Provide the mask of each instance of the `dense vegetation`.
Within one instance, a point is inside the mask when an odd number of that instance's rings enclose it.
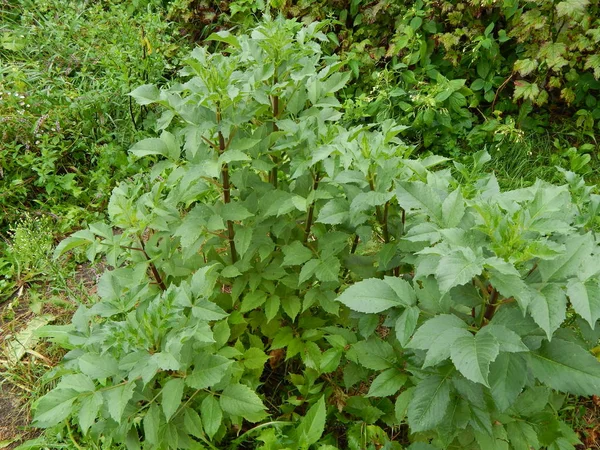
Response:
[[[600,196],[597,191],[600,70],[600,6],[597,1],[464,1],[215,2],[194,0],[85,2],[8,0],[2,4],[0,54],[8,64],[0,70],[3,145],[0,201],[5,255],[0,261],[2,316],[13,336],[3,333],[3,372],[6,382],[31,394],[32,426],[45,431],[19,448],[118,449],[473,449],[572,449],[595,445],[594,424],[582,423],[585,398],[600,394],[600,329]],[[97,267],[98,285],[90,292],[72,282],[85,267]],[[24,308],[36,314],[21,324]]]

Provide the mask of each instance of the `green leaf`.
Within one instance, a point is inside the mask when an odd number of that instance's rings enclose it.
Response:
[[[399,277],[395,277],[385,276],[384,281],[394,290],[397,295],[398,301],[400,301],[404,306],[409,307],[415,305],[417,299],[416,294],[411,284],[407,281]]]
[[[347,289],[336,299],[351,309],[355,311],[366,313],[379,313],[392,307],[403,306],[404,302],[401,301],[396,292],[388,283],[380,279],[372,278],[358,282]]]
[[[462,219],[465,213],[465,209],[464,200],[461,193],[461,189],[458,188],[449,194],[442,204],[442,219],[445,228],[452,228],[458,226]]]
[[[282,250],[284,254],[283,266],[302,265],[308,261],[314,256],[312,251],[306,247],[299,241],[294,241],[289,245],[283,246]]]
[[[110,415],[117,423],[121,423],[121,419],[126,406],[133,396],[135,388],[135,382],[130,382],[123,384],[111,388],[104,392],[105,399]]]
[[[406,347],[415,330],[420,313],[420,308],[414,306],[412,307],[406,308],[403,312],[398,318],[395,324],[395,328],[396,336],[400,344],[404,347]]]
[[[529,365],[535,377],[545,384],[553,389],[578,395],[596,395],[600,390],[600,362],[593,355],[574,343],[554,338],[551,342],[544,342],[538,351],[529,353]]]
[[[267,294],[260,290],[256,290],[258,291],[251,292],[245,295],[242,301],[241,307],[240,308],[240,312],[244,313],[255,309],[259,307],[264,304],[267,298]]]
[[[428,350],[434,340],[447,330],[456,329],[456,328],[465,330],[468,328],[467,324],[458,317],[450,314],[441,314],[443,315],[438,315],[428,320],[422,325],[418,329],[412,339],[407,346],[409,348]]]
[[[491,333],[479,333],[475,335],[460,337],[453,342],[451,352],[451,360],[464,377],[474,382],[483,384],[489,387],[488,377],[490,364],[495,360],[499,352],[499,343]]]
[[[408,407],[413,395],[415,387],[410,387],[402,392],[396,399],[394,411],[395,411],[395,416],[398,423],[402,423],[406,417]]]
[[[72,407],[79,394],[78,392],[72,389],[54,389],[40,399],[35,408],[35,415],[33,425],[37,427],[46,428],[56,425],[69,417],[73,409]]]
[[[254,228],[246,226],[241,226],[236,224],[234,227],[234,241],[235,247],[241,259],[245,255],[251,244],[254,231]]]
[[[312,406],[301,420],[299,425],[296,431],[300,448],[307,448],[311,445],[316,443],[321,437],[325,429],[326,415],[326,409],[324,396],[320,396],[322,397]]]
[[[195,389],[206,389],[218,383],[222,380],[233,361],[219,355],[209,354],[211,353],[202,352],[195,358],[194,368],[191,374],[185,380],[187,385]]]
[[[184,417],[184,423],[185,431],[189,434],[201,440],[204,436],[204,432],[202,423],[200,415],[193,409],[188,407],[189,408],[185,408]]]
[[[521,98],[527,100],[534,101],[539,93],[539,87],[534,83],[530,83],[523,80],[515,81],[514,100]]]
[[[527,379],[527,366],[525,360],[519,355],[500,353],[496,359],[490,366],[489,382],[493,399],[499,410],[504,411],[508,409],[515,401],[521,392]]]
[[[566,295],[559,285],[553,284],[548,284],[540,291],[534,291],[529,306],[530,313],[535,322],[545,331],[549,340],[550,340],[554,331],[558,329],[566,317],[566,306],[567,302]]]
[[[442,257],[436,270],[436,274],[441,294],[448,292],[452,287],[465,284],[472,281],[474,277],[481,274],[484,262],[483,258],[475,254],[473,250],[467,247],[453,252],[450,254]]]
[[[179,157],[180,149],[173,135],[164,130],[160,138],[149,138],[139,141],[131,147],[129,151],[137,157],[142,157],[150,155],[159,155],[164,156],[173,160],[177,160]]]
[[[520,75],[524,77],[528,75],[535,70],[538,66],[537,60],[533,59],[524,59],[515,61],[514,68],[515,71],[519,72]]]
[[[496,324],[490,324],[480,330],[478,334],[491,334],[499,343],[501,352],[528,352],[529,348],[524,344],[518,334],[502,325]]]
[[[160,410],[156,403],[152,403],[144,416],[143,421],[143,426],[145,439],[152,445],[158,445],[159,441],[159,434],[161,418],[160,414]]]
[[[594,247],[594,240],[591,234],[588,233],[584,235],[579,235],[575,234],[570,236],[565,243],[565,254],[551,260],[547,260],[539,261],[538,268],[544,282],[553,281],[562,281],[578,274],[579,269],[591,252]]]
[[[244,353],[243,360],[244,365],[249,369],[263,369],[266,362],[269,358],[264,351],[260,349],[255,347],[251,347]]]
[[[240,416],[251,422],[257,422],[266,416],[265,412],[265,408],[261,400],[255,392],[245,385],[239,384],[228,385],[222,393],[220,399],[220,404],[223,410],[228,413],[235,416]]]
[[[223,204],[220,214],[223,220],[228,221],[241,221],[248,218],[253,216],[253,214],[239,202],[232,202]]]
[[[218,159],[218,165],[224,164],[228,164],[232,162],[243,161],[249,161],[252,159],[241,150],[230,149],[221,154]]]
[[[168,423],[170,419],[175,413],[181,404],[185,382],[182,378],[171,378],[165,385],[162,390],[162,401],[161,403],[163,412],[166,418]]]
[[[426,378],[417,384],[408,408],[408,423],[413,433],[435,429],[442,421],[445,415],[450,402],[450,384],[447,378],[435,375]]]
[[[591,280],[585,283],[577,279],[570,279],[567,285],[567,294],[574,309],[579,315],[589,323],[590,327],[594,327],[600,316],[600,285],[598,280]]]
[[[147,105],[156,102],[160,99],[160,93],[158,89],[155,85],[151,84],[146,84],[141,86],[140,86],[128,94],[129,95],[134,98],[139,105]]]
[[[211,301],[204,299],[197,300],[192,308],[192,313],[194,317],[200,320],[204,321],[208,321],[221,320],[229,315],[221,308],[217,305]]]
[[[522,421],[515,421],[507,423],[507,430],[508,436],[514,450],[531,450],[532,447],[536,449],[540,447],[535,429],[527,423],[521,420]]]
[[[87,434],[88,429],[93,425],[100,409],[103,403],[103,398],[101,392],[94,392],[93,394],[86,397],[81,401],[78,417],[79,426],[80,426],[82,434]]]
[[[573,17],[578,14],[585,12],[586,8],[589,4],[589,0],[567,0],[560,2],[556,5],[557,15],[559,17],[568,16]]]
[[[365,341],[360,341],[353,345],[352,348],[356,353],[359,363],[366,368],[373,370],[384,370],[390,368],[392,368],[396,361],[396,358],[392,346],[386,342],[373,337]]]
[[[397,199],[400,206],[405,209],[412,209],[421,210],[431,217],[435,223],[442,226],[444,221],[442,210],[442,204],[438,194],[427,184],[420,182],[399,182],[396,193]]]
[[[209,438],[211,440],[218,430],[221,424],[223,415],[219,402],[211,395],[208,395],[202,402],[200,406],[200,411],[204,430]]]
[[[369,397],[387,397],[395,394],[404,385],[408,378],[406,374],[395,368],[390,368],[380,373],[373,381],[366,396]]]
[[[119,371],[117,362],[113,357],[108,354],[101,355],[94,353],[87,353],[78,358],[77,362],[81,371],[93,379],[105,379],[116,375]]]
[[[316,221],[318,223],[330,224],[331,225],[341,224],[347,220],[349,216],[349,206],[348,202],[344,199],[331,199],[320,211],[318,217]]]

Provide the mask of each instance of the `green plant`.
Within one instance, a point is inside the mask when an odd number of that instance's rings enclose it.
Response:
[[[114,269],[105,273],[98,286],[99,303],[78,309],[69,328],[45,328],[70,351],[62,365],[46,377],[59,383],[36,403],[34,426],[47,427],[85,448],[238,448],[254,438],[263,449],[358,448],[430,448],[574,448],[578,437],[556,416],[564,396],[551,390],[593,395],[600,385],[600,363],[584,349],[591,346],[564,323],[567,310],[582,317],[592,330],[600,317],[597,231],[600,197],[574,173],[565,172],[569,186],[553,186],[539,181],[529,188],[501,192],[495,177],[483,173],[489,154],[476,152],[470,165],[455,163],[455,177],[443,156],[409,159],[413,149],[397,137],[404,128],[387,119],[373,127],[343,128],[336,94],[351,77],[337,58],[323,55],[319,43],[328,40],[317,22],[307,26],[281,19],[262,23],[250,35],[214,34],[210,38],[224,46],[215,54],[197,47],[181,73],[185,80],[164,89],[145,84],[130,93],[140,104],[163,106],[155,126],[161,135],[140,141],[130,149],[135,156],[156,161],[148,170],[117,186],[108,205],[110,223],[95,223],[59,244],[56,256],[82,245],[91,261],[100,253]],[[406,437],[401,444],[396,438],[403,425]]]

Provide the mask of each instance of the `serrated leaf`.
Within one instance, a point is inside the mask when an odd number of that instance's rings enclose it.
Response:
[[[465,207],[464,200],[461,193],[461,189],[457,188],[451,193],[446,198],[442,204],[442,215],[443,223],[445,228],[452,228],[458,226],[462,219],[465,213]]]
[[[589,255],[594,247],[594,242],[592,234],[588,233],[584,235],[579,235],[575,234],[570,236],[565,243],[565,254],[551,260],[543,260],[538,263],[538,269],[544,282],[551,281],[562,281],[577,274],[580,267]]]
[[[53,426],[63,421],[71,414],[74,401],[78,398],[79,393],[72,389],[54,389],[40,399],[36,404],[33,425],[37,427],[46,428]]]
[[[451,359],[455,366],[461,373],[466,378],[474,382],[483,384],[489,387],[488,377],[490,364],[495,360],[499,352],[499,345],[494,336],[488,333],[479,333],[475,335],[460,337],[453,342],[451,352]]]
[[[398,301],[400,301],[404,306],[409,307],[415,305],[417,298],[414,289],[410,283],[402,278],[385,276],[384,281],[394,290],[397,295]]]
[[[463,337],[469,337],[471,336],[470,332],[463,328],[451,328],[441,332],[431,341],[424,361],[423,368],[434,366],[449,358],[451,355],[451,350],[456,340]]]
[[[221,218],[226,221],[241,221],[248,218],[254,216],[251,212],[239,202],[231,202],[223,205],[220,214]]]
[[[574,309],[579,315],[589,323],[590,327],[593,328],[600,317],[600,285],[597,279],[591,280],[585,283],[577,279],[570,279],[567,285],[567,294]]]
[[[184,415],[184,426],[185,430],[188,434],[200,439],[204,437],[203,427],[200,415],[193,409],[188,407],[189,408],[185,408]]]
[[[403,305],[396,292],[384,280],[372,278],[358,282],[347,289],[336,299],[351,309],[355,311],[366,313],[379,313],[389,308]]]
[[[236,224],[234,227],[234,241],[235,247],[241,259],[245,255],[251,244],[254,231],[254,228],[246,226],[241,226]]]
[[[534,291],[529,306],[529,312],[536,323],[545,331],[548,338],[550,341],[555,330],[557,330],[565,319],[567,302],[566,295],[559,285],[552,284],[548,284],[540,291]]]
[[[158,89],[155,85],[151,84],[146,84],[141,86],[140,86],[128,94],[130,96],[134,98],[139,105],[147,105],[156,102],[160,99],[160,93]]]
[[[349,215],[349,204],[347,200],[337,198],[329,201],[320,211],[316,223],[322,223],[332,225],[341,224],[348,219]]]
[[[255,392],[245,385],[239,384],[233,384],[226,387],[222,393],[220,399],[220,404],[222,409],[229,414],[236,416],[240,416],[251,422],[257,422],[265,417],[265,408],[261,400]]]
[[[181,404],[185,382],[182,378],[171,378],[165,385],[162,390],[162,396],[161,407],[168,423],[170,419],[175,413]]]
[[[496,324],[490,324],[480,330],[478,334],[491,334],[499,343],[501,352],[528,352],[529,348],[524,344],[518,334],[502,325]]]
[[[200,406],[200,411],[202,420],[202,424],[207,436],[212,439],[220,427],[222,421],[223,413],[219,403],[212,395],[208,395],[202,402]]]
[[[473,252],[471,248],[461,248],[460,250],[452,252],[451,254],[443,256],[440,260],[436,272],[437,279],[441,294],[448,292],[452,287],[465,284],[472,281],[475,276],[480,275],[483,269],[484,260]]]
[[[369,397],[387,397],[395,394],[404,385],[408,378],[406,374],[403,373],[396,368],[391,368],[382,372],[373,380],[366,396]]]
[[[529,353],[529,365],[535,377],[545,384],[553,389],[578,395],[597,395],[600,391],[600,362],[588,352],[576,344],[560,339],[554,339],[550,342],[544,342],[538,351]]]
[[[399,423],[403,422],[406,416],[409,404],[412,398],[414,391],[415,387],[410,387],[402,392],[396,399],[394,410],[395,412],[396,419]]]
[[[396,337],[401,345],[404,347],[407,345],[415,330],[420,313],[420,309],[415,306],[406,308],[403,312],[398,318],[395,324],[395,329]]]
[[[305,246],[299,241],[294,241],[289,245],[283,246],[282,250],[284,254],[283,266],[300,265],[304,264],[311,259],[314,255],[312,251]]]
[[[220,382],[233,362],[233,361],[221,356],[203,352],[196,357],[193,371],[185,380],[188,385],[195,389],[205,389],[214,385]]]
[[[431,343],[445,331],[457,328],[466,330],[468,327],[466,323],[456,316],[448,314],[442,314],[427,320],[424,324],[420,326],[407,347],[424,350],[429,350]]]
[[[79,367],[82,372],[93,379],[105,379],[114,376],[119,372],[117,361],[111,356],[107,354],[102,355],[94,353],[87,353],[78,358]]]
[[[198,299],[192,308],[192,313],[195,318],[205,321],[209,321],[220,320],[230,315],[224,311],[224,310],[214,303],[208,300],[204,299]]]
[[[267,294],[260,290],[258,290],[253,292],[247,293],[244,297],[240,308],[240,312],[244,313],[255,309],[259,307],[264,304],[267,298]]]
[[[297,430],[297,434],[299,442],[301,448],[307,448],[318,441],[321,437],[324,431],[326,418],[326,409],[324,397],[322,396],[308,411],[305,416],[301,420]]]
[[[119,385],[111,388],[104,392],[105,399],[110,415],[117,423],[121,423],[121,419],[124,411],[128,403],[132,398],[135,388],[135,382],[128,382],[128,383]]]
[[[426,378],[417,384],[408,408],[408,423],[413,433],[435,429],[443,420],[450,401],[450,384],[448,379],[437,375],[433,375]]]
[[[153,445],[157,445],[159,441],[159,431],[161,419],[160,412],[159,408],[156,403],[152,403],[144,416],[143,420],[143,424],[144,434],[146,441]]]
[[[84,398],[81,403],[78,415],[78,421],[83,435],[87,434],[88,429],[93,425],[103,402],[103,398],[101,392],[94,392],[93,394]]]
[[[245,161],[249,161],[252,159],[242,151],[238,149],[229,149],[221,154],[218,159],[218,164],[228,164],[232,162]]]
[[[262,369],[269,358],[261,349],[255,347],[251,347],[245,352],[243,356],[243,360],[244,366],[250,369]]]
[[[540,447],[535,429],[530,425],[524,421],[514,421],[507,424],[507,433],[513,449],[516,450],[530,450],[532,447],[536,449]]]
[[[396,361],[396,358],[392,346],[386,342],[373,337],[365,341],[360,341],[353,345],[353,350],[355,351],[358,358],[358,362],[365,367],[372,370],[384,370],[390,368],[392,368]]]
[[[567,16],[572,17],[577,14],[584,13],[589,3],[589,0],[567,0],[560,2],[556,5],[557,15],[559,17]]]
[[[396,193],[397,199],[400,206],[405,209],[412,209],[421,210],[431,217],[435,223],[441,226],[443,225],[442,203],[437,193],[427,184],[420,182],[399,182]]]
[[[521,392],[527,379],[527,366],[524,359],[519,355],[500,353],[496,359],[490,366],[489,382],[493,399],[499,410],[504,411],[512,405]]]

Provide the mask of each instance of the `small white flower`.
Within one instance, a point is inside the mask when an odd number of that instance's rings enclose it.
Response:
[[[15,98],[16,97],[19,97],[19,94],[18,93],[14,93]]]
[[[36,145],[39,145],[40,143],[39,139],[38,141],[37,139],[35,142]]]

